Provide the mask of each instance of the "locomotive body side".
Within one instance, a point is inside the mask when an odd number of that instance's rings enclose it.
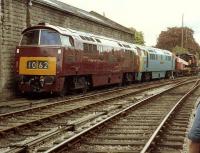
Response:
[[[137,75],[141,77],[137,79],[139,80],[143,80],[147,81],[153,79],[165,78],[169,78],[172,74],[175,69],[175,59],[174,55],[170,52],[165,50],[158,49],[150,47],[141,46],[137,45],[139,49],[140,53],[140,64],[141,62],[140,68]]]
[[[64,94],[69,90],[78,89],[83,89],[85,90],[90,87],[112,84],[120,84],[123,82],[130,82],[134,81],[134,57],[135,59],[134,48],[130,47],[128,43],[121,44],[115,40],[102,37],[99,37],[85,33],[50,25],[40,25],[38,26],[30,27],[23,31],[23,36],[20,45],[16,49],[16,69],[18,81],[18,87],[21,92],[56,92]]]
[[[128,84],[134,81],[146,81],[159,78],[169,78],[175,69],[175,57],[170,51],[137,45],[101,36],[94,35],[92,34],[64,28],[47,24],[44,24],[31,27],[26,29],[22,32],[23,36],[19,45],[16,49],[16,73],[18,80],[18,89],[22,92],[55,92],[64,95],[68,90],[80,89],[85,91],[89,88],[105,85],[116,84]]]
[[[121,84],[124,80],[125,76],[131,71],[133,74],[134,65],[133,61],[134,57],[130,47],[128,51],[121,43],[120,45],[114,40],[102,37],[99,37],[86,33],[74,31],[77,36],[74,36],[75,40],[75,50],[71,52],[73,55],[74,59],[73,61],[66,59],[69,58],[66,51],[64,57],[63,70],[68,77],[64,78],[68,81],[66,82],[72,82],[66,86],[70,87],[72,89],[84,88],[93,87],[112,84]],[[132,77],[130,81],[133,81]]]

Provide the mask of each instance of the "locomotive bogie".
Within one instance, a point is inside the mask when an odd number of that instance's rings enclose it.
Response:
[[[46,92],[51,93],[58,92],[60,91],[62,87],[61,85],[62,79],[58,78],[57,78],[54,76],[43,76],[35,75],[37,76],[31,75],[22,75],[18,76],[18,88],[22,93],[27,92],[35,92],[39,93],[42,92]]]

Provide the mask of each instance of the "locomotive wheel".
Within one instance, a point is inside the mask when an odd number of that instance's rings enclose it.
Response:
[[[150,81],[150,74],[149,73],[145,73],[145,81]]]
[[[66,96],[66,95],[68,91],[68,87],[66,81],[67,83],[66,79],[65,82],[63,86],[63,89],[60,91],[59,96],[63,97]]]
[[[146,74],[144,73],[142,73],[141,81],[144,82],[146,81]]]
[[[151,73],[147,73],[146,77],[146,81],[150,81],[152,78]]]
[[[118,87],[122,87],[123,85],[123,83],[121,81],[119,84],[118,82]]]
[[[62,91],[58,94],[62,97],[66,96],[67,92],[67,90],[66,89],[62,89]]]
[[[127,73],[125,74],[124,74],[123,78],[123,82],[121,84],[124,86],[130,85],[133,80],[131,77],[133,77],[129,74]]]
[[[166,73],[165,78],[168,79],[172,76],[171,75],[169,71],[167,72]]]
[[[84,87],[82,89],[82,93],[86,93],[88,90],[89,88],[88,83],[85,79],[84,83]]]
[[[142,77],[142,81],[147,82],[145,81],[150,81],[151,79],[151,73],[143,73]]]

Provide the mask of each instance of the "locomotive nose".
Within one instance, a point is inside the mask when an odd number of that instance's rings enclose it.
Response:
[[[61,58],[61,55],[58,56],[58,48],[47,48],[51,51],[47,52],[46,50],[48,50],[46,48],[32,47],[21,47],[18,56],[19,56],[17,62],[16,67],[18,75],[18,86],[21,91],[28,92],[43,92],[45,91],[50,92],[54,90],[58,90],[54,88],[56,83],[55,81],[56,75],[60,67],[59,67],[58,63],[58,59]]]
[[[19,66],[19,75],[56,75],[56,57],[20,57]]]

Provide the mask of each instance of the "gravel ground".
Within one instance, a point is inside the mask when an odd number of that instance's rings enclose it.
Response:
[[[186,135],[183,146],[183,150],[182,153],[189,153],[189,138],[188,140],[187,135],[192,125],[194,120],[194,116],[196,111],[196,108],[197,106],[200,101],[200,96],[197,100],[193,110],[191,114],[190,120],[188,125],[188,129],[187,130]]]

